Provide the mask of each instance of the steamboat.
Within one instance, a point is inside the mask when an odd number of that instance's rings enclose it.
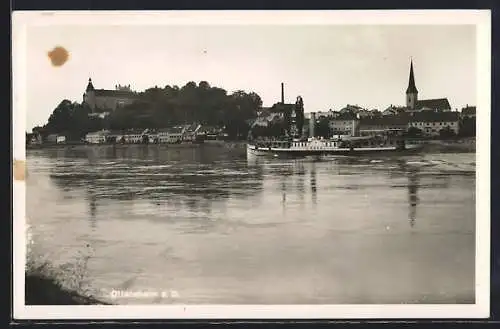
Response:
[[[328,156],[346,156],[385,153],[406,153],[419,151],[423,145],[410,143],[404,138],[403,131],[396,129],[388,129],[379,131],[369,136],[359,136],[359,120],[352,120],[351,135],[336,135],[330,138],[315,137],[316,116],[314,112],[310,112],[309,127],[309,137],[299,136],[303,133],[304,111],[302,99],[299,95],[295,104],[285,104],[283,87],[282,83],[282,101],[274,105],[275,112],[282,112],[282,116],[285,127],[285,133],[283,137],[273,138],[250,135],[247,144],[247,157],[258,156],[289,157],[304,157],[311,156],[315,157]]]
[[[247,144],[247,156],[263,156],[286,157],[323,156],[341,155],[345,156],[358,155],[363,155],[376,153],[413,152],[420,150],[423,145],[415,144],[407,144],[403,138],[396,138],[386,135],[379,135],[375,136],[363,136],[357,137],[347,136],[343,136],[327,139],[316,138],[314,137],[306,139],[291,139],[261,140],[249,141]]]

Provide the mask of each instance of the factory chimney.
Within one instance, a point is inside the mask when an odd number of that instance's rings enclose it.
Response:
[[[281,103],[284,104],[284,83],[281,83]]]

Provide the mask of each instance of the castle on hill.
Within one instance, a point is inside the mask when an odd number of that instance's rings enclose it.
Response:
[[[89,106],[92,112],[92,113],[107,112],[116,110],[116,109],[132,103],[138,99],[138,94],[130,89],[130,85],[123,86],[119,85],[115,85],[115,90],[97,89],[94,88],[91,77],[89,78],[87,87],[83,96],[83,103]]]

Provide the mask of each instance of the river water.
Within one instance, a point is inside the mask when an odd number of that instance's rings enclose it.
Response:
[[[244,150],[204,146],[200,148],[171,149],[154,146],[131,146],[127,148],[100,147],[27,150],[27,216],[33,243],[31,250],[59,269],[75,268],[88,291],[106,301],[121,304],[160,304],[164,303],[217,304],[464,303],[474,303],[475,233],[475,153],[428,154],[404,156],[345,157],[320,161],[314,160],[246,159]]]

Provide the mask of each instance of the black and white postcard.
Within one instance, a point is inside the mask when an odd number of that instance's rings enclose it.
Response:
[[[490,220],[490,11],[394,11],[207,11],[109,12],[103,11],[13,12],[13,67],[14,317],[18,319],[244,319],[483,318],[489,316]]]

